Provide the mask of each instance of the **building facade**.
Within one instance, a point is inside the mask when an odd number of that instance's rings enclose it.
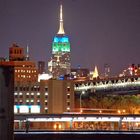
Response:
[[[41,80],[40,82],[32,83],[21,83],[15,84],[14,99],[15,97],[14,104],[15,104],[14,109],[15,113],[22,113],[26,114],[31,113],[38,113],[45,114],[43,113],[54,114],[61,114],[65,112],[69,112],[73,110],[74,108],[74,90],[73,81],[71,80],[55,80],[49,79],[51,80]]]
[[[13,129],[14,113],[13,114],[14,97],[14,93],[13,95],[14,89],[14,71],[13,67],[9,66],[0,66],[0,140],[14,140]]]
[[[24,54],[24,49],[16,44],[12,44],[12,47],[9,48],[9,60],[1,60],[0,62],[0,66],[13,66],[14,68],[14,79],[15,83],[24,82],[24,83],[27,82],[27,83],[30,82],[37,82],[38,78],[38,71],[36,67],[35,62],[27,60],[26,61],[26,56]]]

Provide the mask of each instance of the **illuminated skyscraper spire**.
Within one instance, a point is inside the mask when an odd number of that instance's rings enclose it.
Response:
[[[60,6],[60,19],[59,23],[60,21],[59,26],[59,30],[57,34],[65,34],[63,24],[63,16],[62,7],[62,3]]]
[[[26,50],[26,59],[28,62],[29,58],[29,47],[27,43]]]
[[[95,67],[92,78],[95,79],[93,78],[98,78],[99,76],[98,70],[96,65]]]

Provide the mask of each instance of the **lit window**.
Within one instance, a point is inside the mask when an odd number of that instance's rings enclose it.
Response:
[[[26,93],[26,95],[29,95],[29,93]]]
[[[46,91],[45,95],[47,96],[48,94]]]
[[[45,110],[48,110],[47,106],[46,108],[45,106]]]
[[[67,110],[70,110],[69,106],[68,108],[67,106]]]
[[[21,102],[22,102],[22,100],[18,101]]]
[[[14,95],[18,95],[17,91],[16,93],[15,91]]]
[[[39,91],[37,94],[38,95],[40,95]]]
[[[21,93],[20,91],[19,95],[23,95],[22,91]]]
[[[47,100],[44,101],[47,102]]]
[[[29,102],[29,100],[26,100],[26,102]]]
[[[40,100],[37,100],[37,102],[40,102]]]
[[[34,100],[31,100],[31,102],[34,102]]]
[[[34,93],[31,93],[31,95],[34,95]]]

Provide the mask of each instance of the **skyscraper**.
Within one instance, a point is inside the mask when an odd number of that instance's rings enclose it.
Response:
[[[67,35],[65,35],[65,33],[63,25],[63,18],[62,5],[60,5],[60,18],[59,29],[57,35],[54,37],[52,45],[52,58],[50,62],[48,64],[49,71],[50,71],[53,77],[53,78],[58,79],[62,76],[70,74],[70,69],[71,65],[70,60],[70,44],[69,39]]]

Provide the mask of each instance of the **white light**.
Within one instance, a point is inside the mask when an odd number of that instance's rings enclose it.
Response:
[[[39,74],[38,77],[38,82],[40,82],[40,80],[47,80],[51,78],[52,78],[52,76],[48,74]]]
[[[31,101],[32,102],[34,102],[33,98]]]
[[[122,122],[140,122],[140,118],[139,117],[133,118],[135,117],[126,117],[122,119]]]
[[[34,93],[31,93],[31,95],[34,95]]]
[[[70,107],[67,107],[67,110],[70,110]]]
[[[19,95],[23,95],[24,94],[20,92]]]
[[[14,106],[14,113],[18,113],[18,110],[15,104]]]
[[[19,101],[22,102],[22,100]]]
[[[31,113],[40,113],[40,106],[36,105],[32,105],[31,108]]]
[[[23,105],[19,107],[19,112],[22,113],[29,113],[29,107],[25,105]]]
[[[28,98],[26,101],[27,102],[29,102]]]
[[[15,92],[14,95],[17,95],[19,93]]]

